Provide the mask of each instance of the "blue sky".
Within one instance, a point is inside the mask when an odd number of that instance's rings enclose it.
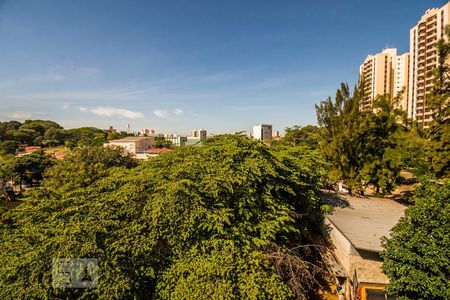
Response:
[[[158,131],[185,133],[201,127],[215,133],[249,130],[253,124],[272,123],[275,129],[283,130],[286,126],[315,124],[314,104],[333,94],[342,80],[354,84],[357,77],[359,65],[368,54],[377,52],[388,46],[397,48],[401,54],[409,49],[409,30],[418,20],[427,8],[442,6],[447,1],[361,1],[282,1],[246,0],[208,1],[198,0],[174,1],[166,0],[154,1],[38,0],[0,0],[0,120],[17,119],[53,119],[66,127],[93,126],[104,128],[110,125],[123,130],[129,122],[134,130],[141,128],[154,128]]]

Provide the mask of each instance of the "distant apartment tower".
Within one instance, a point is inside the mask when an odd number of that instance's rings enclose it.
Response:
[[[428,128],[432,119],[432,111],[427,104],[427,94],[432,90],[434,78],[429,72],[438,66],[438,56],[436,44],[439,39],[444,38],[445,30],[445,26],[449,24],[450,10],[450,2],[440,8],[436,8],[428,9],[418,22],[410,31],[410,51],[411,57],[410,61],[409,92],[409,96],[410,102],[408,106],[408,116],[421,124],[424,128]]]
[[[207,137],[207,131],[204,129],[197,129],[192,132],[192,137],[195,137],[200,139],[201,140],[205,140]]]
[[[254,139],[265,140],[270,140],[272,137],[272,125],[264,124],[259,124],[261,125],[253,126],[253,137]]]
[[[148,136],[154,134],[155,134],[155,130],[154,129],[150,129],[146,128],[147,129],[140,129],[139,134],[142,136]]]
[[[392,97],[396,97],[398,92],[403,90],[401,105],[406,111],[408,95],[407,91],[408,85],[408,68],[409,54],[407,53],[397,56],[397,48],[388,48],[379,53],[372,55],[368,55],[360,67],[360,78],[364,88],[364,98],[361,105],[364,109],[370,108],[374,99],[379,95],[384,95],[388,94]]]

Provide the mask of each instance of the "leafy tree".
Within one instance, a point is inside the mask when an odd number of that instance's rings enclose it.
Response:
[[[383,269],[390,279],[388,290],[391,294],[397,296],[401,299],[450,299],[450,236],[448,232],[450,225],[450,182],[441,185],[431,181],[427,181],[418,188],[414,199],[415,205],[407,209],[404,216],[392,230],[392,236],[384,240],[383,245],[385,249],[381,255],[384,260]]]
[[[119,132],[115,131],[113,132],[109,132],[107,136],[107,140],[121,139],[122,138],[129,136],[129,134],[127,132],[123,131]]]
[[[52,168],[48,170],[47,175],[48,179],[44,184],[55,189],[62,189],[67,191],[78,188],[83,188],[88,186],[97,180],[110,174],[111,168],[118,167],[132,168],[137,166],[137,161],[127,151],[120,147],[100,147],[98,148],[86,147],[75,149],[70,155],[66,157]]]
[[[59,124],[53,121],[47,120],[26,120],[20,128],[21,129],[27,129],[32,130],[38,133],[39,135],[43,136],[48,129],[52,128],[59,129],[63,129]]]
[[[24,183],[31,186],[34,182],[38,182],[43,179],[43,175],[46,170],[53,165],[54,161],[41,151],[39,151],[34,153],[20,157],[15,157],[10,160],[3,162],[0,166],[0,172],[2,179],[11,179],[19,182],[20,186]]]
[[[396,135],[397,145],[395,151],[400,158],[402,168],[410,170],[417,176],[422,176],[431,172],[430,164],[428,160],[429,154],[429,143],[424,130],[416,123],[410,128],[406,128],[397,132]]]
[[[20,122],[16,121],[8,121],[4,122],[0,122],[0,142],[8,139],[7,132],[14,130],[18,130],[22,124]]]
[[[400,158],[394,150],[397,144],[396,133],[402,128],[397,122],[402,116],[402,112],[395,107],[399,98],[390,99],[389,95],[379,96],[373,100],[373,104],[369,109],[363,110],[360,104],[364,94],[361,86],[356,86],[352,95],[345,83],[337,92],[334,102],[329,98],[316,106],[318,123],[321,128],[321,136],[320,147],[325,157],[331,164],[331,177],[344,183],[351,192],[362,192],[366,186],[373,185],[377,191],[389,192],[393,188],[393,184],[398,177],[401,165]]]
[[[430,142],[430,154],[429,158],[434,174],[439,177],[446,177],[450,176],[450,67],[448,63],[450,55],[450,26],[445,27],[446,39],[439,40],[437,44],[438,60],[438,67],[431,72],[435,79],[433,88],[430,94],[427,98],[427,102],[429,106],[433,111],[433,121],[429,129],[428,134]]]
[[[83,127],[79,128],[71,129],[67,130],[69,137],[67,140],[75,144],[79,147],[90,146],[99,147],[103,145],[103,144],[107,142],[107,133],[103,130],[97,128],[91,127]]]
[[[314,155],[308,152],[304,155],[290,153],[289,150],[272,153],[263,143],[240,136],[228,135],[208,139],[202,147],[181,148],[151,159],[135,168],[129,169],[106,163],[100,165],[113,167],[108,172],[93,170],[95,182],[85,176],[103,155],[95,155],[96,148],[88,155],[76,155],[64,165],[58,165],[48,174],[49,178],[44,188],[33,190],[26,202],[2,216],[0,223],[0,298],[7,298],[162,299],[201,299],[220,298],[263,299],[268,298],[285,299],[292,298],[309,299],[317,286],[318,271],[321,264],[310,247],[312,233],[321,221],[322,206],[315,180],[318,176]],[[52,287],[51,268],[52,258],[94,257],[99,259],[100,277],[97,289],[57,289]],[[79,184],[89,179],[88,184]]]
[[[19,142],[15,141],[8,140],[6,141],[0,142],[0,156],[12,155],[15,154],[19,146]]]
[[[372,185],[376,188],[376,192],[390,192],[394,187],[395,182],[397,181],[402,167],[401,158],[397,149],[397,145],[398,141],[397,137],[401,127],[398,121],[404,113],[399,109],[397,104],[401,98],[390,99],[390,95],[382,95],[373,100],[372,111],[366,114],[361,127],[362,136],[366,138],[362,139],[366,144],[361,145],[364,155],[364,165],[361,176],[366,184]]]
[[[154,147],[157,148],[172,148],[173,146],[172,142],[168,140],[167,140],[163,137],[157,137],[155,138]]]
[[[51,127],[52,128],[47,129],[44,134],[44,139],[48,145],[49,141],[54,141],[53,144],[60,145],[64,144],[66,140],[68,137],[67,131],[63,130],[64,129],[59,129]]]
[[[299,145],[303,145],[311,149],[318,149],[319,145],[320,135],[319,131],[320,131],[319,127],[311,125],[308,125],[303,127],[297,126],[289,127],[285,129],[285,134],[284,141],[289,144],[295,146]]]

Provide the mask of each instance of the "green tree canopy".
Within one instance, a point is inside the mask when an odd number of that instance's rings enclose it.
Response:
[[[51,189],[62,189],[68,191],[79,188],[87,187],[97,180],[109,175],[113,167],[117,167],[132,168],[137,166],[137,161],[127,151],[120,147],[99,147],[97,148],[84,147],[73,150],[71,154],[47,171],[46,177],[49,179],[43,184]]]
[[[97,128],[91,127],[83,127],[79,128],[69,129],[67,131],[69,138],[66,140],[80,147],[87,146],[101,146],[107,142],[107,132],[103,130]]]
[[[350,94],[349,87],[343,83],[337,92],[334,102],[330,97],[316,106],[318,123],[321,128],[320,149],[331,166],[331,177],[344,183],[350,191],[362,192],[369,185],[374,186],[377,191],[390,192],[397,179],[401,168],[401,159],[396,150],[397,145],[397,132],[402,128],[398,122],[403,116],[403,112],[397,108],[398,97],[391,99],[389,95],[378,96],[372,103],[370,109],[362,109],[361,104],[364,94],[362,86],[356,86],[354,92]]]
[[[3,162],[0,166],[0,177],[3,179],[13,180],[30,185],[35,181],[38,182],[42,180],[45,172],[48,169],[54,164],[54,160],[50,158],[45,154],[41,151],[39,151],[34,153],[20,157],[15,157],[10,160]]]
[[[77,174],[97,163],[95,154],[73,156],[72,161],[55,167],[59,170],[48,173],[50,178],[45,188],[36,189],[25,203],[3,215],[0,224],[0,298],[27,298],[172,299],[265,299],[269,298],[282,299],[292,298],[309,299],[316,286],[320,261],[314,255],[314,248],[308,247],[321,219],[323,209],[316,182],[320,165],[313,154],[284,151],[273,153],[263,143],[240,136],[228,135],[208,139],[202,147],[188,147],[162,154],[132,169],[112,167],[110,172],[85,186],[71,181],[82,182]],[[100,273],[99,284],[96,289],[56,289],[52,287],[51,268],[52,258],[94,257],[99,259]],[[77,164],[84,165],[79,170]]]
[[[396,295],[401,299],[450,299],[450,237],[449,233],[450,223],[450,182],[442,185],[433,182],[425,182],[417,191],[414,199],[415,205],[407,209],[405,215],[392,230],[392,236],[384,240],[385,251],[381,254],[384,260],[383,269],[390,279],[388,290],[392,295]]]
[[[319,130],[320,131],[319,127],[311,125],[303,126],[295,126],[286,128],[285,131],[284,141],[289,144],[295,146],[302,145],[307,147],[310,149],[319,149],[320,134]]]
[[[450,56],[450,26],[445,27],[446,39],[439,40],[437,44],[438,60],[438,67],[431,72],[435,79],[433,88],[427,98],[427,102],[430,108],[433,109],[433,121],[428,131],[428,135],[430,143],[429,161],[434,174],[439,177],[450,177],[450,67],[448,63]]]

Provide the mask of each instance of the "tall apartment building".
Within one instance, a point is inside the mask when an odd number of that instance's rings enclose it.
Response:
[[[259,124],[261,125],[253,126],[253,137],[254,139],[265,140],[270,140],[272,137],[272,125],[264,124]]]
[[[360,67],[360,77],[364,85],[364,89],[365,95],[362,104],[362,108],[369,108],[371,105],[373,100],[379,95],[389,94],[392,98],[396,96],[398,92],[404,90],[401,106],[406,110],[408,99],[407,86],[408,88],[408,70],[409,54],[405,53],[401,55],[397,55],[397,48],[388,48],[379,53],[372,55],[368,55]]]
[[[437,41],[445,36],[444,29],[446,25],[450,24],[449,20],[450,14],[450,2],[440,8],[436,8],[428,9],[415,26],[410,31],[410,53],[411,57],[410,61],[409,92],[408,116],[417,121],[426,129],[432,120],[432,111],[427,105],[427,95],[433,86],[433,76],[429,73],[438,65],[438,56],[436,46]]]
[[[409,88],[409,73],[410,53],[403,53],[405,54],[395,56],[392,61],[393,77],[392,83],[393,85],[391,95],[395,98],[401,91],[401,97],[399,105],[404,111],[407,111],[409,99],[409,94],[408,96]]]
[[[197,129],[192,132],[192,137],[199,138],[201,140],[205,140],[207,137],[207,131],[204,129]]]

